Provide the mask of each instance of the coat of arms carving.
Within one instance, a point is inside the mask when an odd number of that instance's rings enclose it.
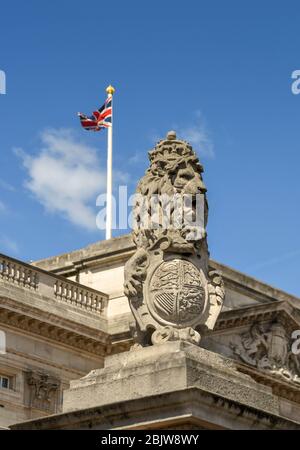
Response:
[[[134,224],[132,236],[137,249],[125,266],[125,279],[124,292],[127,297],[136,322],[135,331],[136,346],[145,346],[178,339],[198,344],[203,333],[213,328],[221,310],[225,294],[222,277],[217,271],[208,269],[209,255],[207,243],[206,228],[208,213],[206,190],[202,177],[203,168],[191,146],[186,142],[177,139],[175,132],[169,132],[166,139],[159,141],[155,148],[149,152],[150,166],[145,175],[138,184],[135,203],[133,208]]]
[[[161,263],[154,273],[149,283],[149,307],[152,314],[157,316],[163,320],[168,324],[176,326],[191,325],[196,320],[203,310],[205,302],[206,296],[203,279],[199,270],[191,262],[184,260],[175,259],[173,260]]]

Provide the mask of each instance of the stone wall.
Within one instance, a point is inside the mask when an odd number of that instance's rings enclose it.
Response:
[[[11,424],[37,417],[47,415],[61,411],[63,390],[69,387],[69,381],[86,375],[92,368],[102,366],[102,358],[91,355],[86,352],[69,348],[63,345],[58,345],[51,341],[38,338],[29,334],[1,325],[1,329],[6,335],[6,354],[0,354],[0,375],[8,376],[11,381],[10,389],[0,388],[0,427],[7,427]]]

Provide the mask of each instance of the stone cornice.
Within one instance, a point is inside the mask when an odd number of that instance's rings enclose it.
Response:
[[[210,259],[210,267],[221,272],[225,282],[226,288],[233,289],[238,292],[249,295],[254,299],[261,302],[280,301],[286,301],[295,302],[299,305],[300,299],[297,297],[254,278],[243,273],[226,265]]]
[[[3,299],[0,299],[1,304],[0,309],[0,323],[10,327],[18,331],[22,330],[24,332],[67,346],[100,356],[105,356],[109,343],[109,337],[100,331],[91,329],[84,326],[76,326],[70,321],[49,315],[47,318],[43,317],[38,318],[31,315],[29,311],[27,313],[11,309],[8,305],[11,305],[11,300],[7,298],[7,305],[3,304]]]
[[[258,322],[263,322],[278,319],[284,323],[288,330],[300,329],[300,311],[287,301],[279,301],[277,302],[272,302],[231,310],[224,311],[220,314],[213,333],[229,329],[241,327]]]
[[[10,429],[17,430],[34,430],[86,428],[90,428],[94,425],[99,429],[164,429],[167,424],[170,429],[173,424],[179,426],[191,422],[198,426],[201,421],[205,428],[230,428],[233,419],[237,429],[243,425],[258,429],[300,429],[300,424],[281,416],[257,409],[213,393],[193,387],[167,393],[126,401],[54,415],[49,417],[29,421],[13,425]],[[206,422],[209,426],[203,424],[202,408],[211,408],[212,422]],[[143,417],[142,424],[137,421],[137,417]],[[222,426],[218,422],[218,417],[221,418]],[[164,415],[160,414],[163,409]]]
[[[274,394],[287,399],[296,403],[300,403],[300,385],[296,385],[287,381],[285,381],[283,377],[277,377],[273,374],[269,374],[268,372],[259,370],[248,365],[241,363],[237,363],[237,368],[239,371],[248,375],[256,381],[261,384],[271,387]]]
[[[100,259],[105,258],[121,259],[125,262],[134,251],[135,247],[131,239],[131,235],[125,235],[105,241],[100,241],[78,250],[37,261],[32,263],[34,266],[43,268],[46,270],[50,270],[56,273],[64,273],[70,270],[75,271],[83,267],[92,266],[95,262],[98,264]]]
[[[6,291],[0,290],[0,307],[41,321],[48,324],[56,325],[82,333],[88,336],[95,337],[100,341],[106,342],[108,334],[107,331],[107,319],[100,317],[95,317],[92,313],[91,315],[84,311],[80,312],[71,308],[64,304],[60,304],[52,303],[47,297],[37,296],[33,292],[29,295],[23,292],[22,289],[17,288],[17,295],[13,288]]]

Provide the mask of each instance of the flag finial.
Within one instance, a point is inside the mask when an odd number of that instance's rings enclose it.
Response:
[[[115,91],[116,90],[112,87],[114,86],[109,85],[106,89],[107,94],[110,94],[113,95]]]

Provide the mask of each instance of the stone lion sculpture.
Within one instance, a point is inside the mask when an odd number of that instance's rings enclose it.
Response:
[[[209,270],[208,263],[209,256],[207,244],[206,228],[208,215],[208,206],[206,196],[206,188],[202,178],[203,168],[191,146],[185,141],[177,140],[175,132],[169,132],[166,139],[159,141],[155,148],[149,152],[150,166],[137,186],[133,215],[133,240],[136,246],[136,251],[125,267],[125,277],[124,292],[127,297],[136,322],[135,337],[137,345],[149,345],[176,339],[180,339],[198,344],[202,333],[213,327],[221,309],[225,293],[222,279],[219,273]]]

